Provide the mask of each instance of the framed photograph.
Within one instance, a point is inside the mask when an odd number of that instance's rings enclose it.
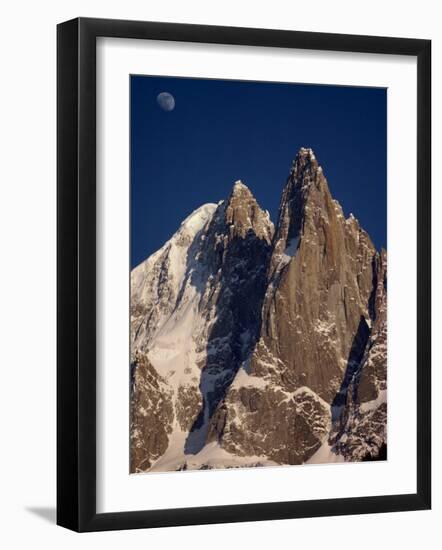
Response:
[[[58,25],[58,424],[57,523],[77,532],[429,509],[431,504],[430,251],[430,90],[431,42],[426,40],[80,18]]]

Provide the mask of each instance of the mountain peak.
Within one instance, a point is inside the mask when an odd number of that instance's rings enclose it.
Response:
[[[269,243],[273,235],[273,225],[267,212],[261,209],[253,194],[247,186],[240,179],[235,182],[228,200],[226,204],[225,213],[227,224],[231,226],[234,233],[244,237],[249,230],[254,231],[259,238],[263,238]]]
[[[301,147],[292,163],[292,168],[290,173],[298,180],[300,180],[305,172],[310,173],[322,172],[322,168],[318,164],[315,154],[311,148]]]
[[[301,227],[304,215],[304,209],[313,188],[322,193],[328,193],[328,187],[322,170],[317,161],[315,154],[311,148],[301,147],[298,152],[293,162],[287,182],[282,195],[279,213],[279,227],[285,238],[289,238],[296,237]]]
[[[277,228],[275,232],[274,255],[270,272],[273,273],[286,263],[281,262],[281,258],[292,256],[286,252],[296,249],[293,243],[298,243],[301,236],[304,232],[304,227],[307,219],[316,211],[320,211],[324,213],[329,210],[329,206],[332,200],[325,177],[312,149],[301,146],[294,160],[281,198]]]
[[[254,198],[252,193],[246,184],[241,181],[243,180],[236,180],[234,183],[229,199],[230,201],[234,197],[250,197]]]
[[[315,160],[315,155],[312,149],[307,147],[301,147],[298,152],[298,157],[306,158],[308,159]]]
[[[241,179],[234,181],[234,184],[233,188],[236,189],[248,189],[247,185],[244,184]]]

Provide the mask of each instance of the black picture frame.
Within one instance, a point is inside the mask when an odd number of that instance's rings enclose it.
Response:
[[[150,22],[79,18],[57,25],[57,58],[57,165],[58,194],[57,289],[57,524],[78,532],[281,519],[430,509],[431,503],[431,315],[430,311],[431,255],[431,40],[348,35]],[[96,37],[110,37],[237,45],[295,48],[315,50],[403,55],[417,57],[417,425],[417,492],[413,494],[235,505],[109,513],[96,513],[96,238]]]

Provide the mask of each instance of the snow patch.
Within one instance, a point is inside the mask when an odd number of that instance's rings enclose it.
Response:
[[[203,205],[194,211],[181,223],[180,228],[178,232],[182,229],[190,232],[194,235],[203,228],[208,219],[211,218],[217,207],[217,205],[213,203],[208,203]]]
[[[289,240],[283,253],[283,259],[287,259],[288,261],[295,256],[298,248],[299,242],[299,236]]]
[[[380,405],[387,402],[387,391],[385,388],[384,390],[380,390],[376,399],[371,401],[365,402],[360,404],[359,409],[362,412],[369,412],[369,411],[377,409]]]
[[[345,462],[345,458],[341,454],[337,454],[329,443],[327,436],[318,450],[304,463],[309,464],[318,464],[337,463],[341,463]]]
[[[212,442],[206,445],[197,454],[184,454],[184,444],[186,436],[185,432],[177,432],[171,441],[165,454],[154,463],[148,472],[158,472],[184,470],[218,469],[233,468],[240,468],[260,466],[279,466],[276,462],[270,460],[266,457],[262,456],[236,456],[226,451],[216,442]]]
[[[263,389],[267,388],[268,382],[263,378],[248,374],[245,368],[241,367],[238,371],[233,382],[231,386],[232,389],[238,389],[242,387],[251,387]]]

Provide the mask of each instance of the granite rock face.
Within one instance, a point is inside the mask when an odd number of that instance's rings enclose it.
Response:
[[[156,459],[163,455],[168,446],[168,437],[171,432],[173,416],[173,410],[171,398],[172,393],[166,382],[150,363],[146,356],[137,355],[133,362],[133,371],[131,409],[131,471],[134,472],[147,470]]]
[[[375,458],[386,445],[386,408],[387,270],[385,250],[378,252],[353,215],[346,219],[338,202],[332,198],[325,176],[311,149],[301,148],[295,159],[281,197],[278,221],[275,229],[266,211],[262,210],[246,185],[237,181],[227,201],[203,206],[184,221],[177,233],[156,253],[131,272],[131,344],[133,376],[132,397],[132,471],[280,464]],[[161,413],[147,429],[150,420],[140,412],[151,399]]]

